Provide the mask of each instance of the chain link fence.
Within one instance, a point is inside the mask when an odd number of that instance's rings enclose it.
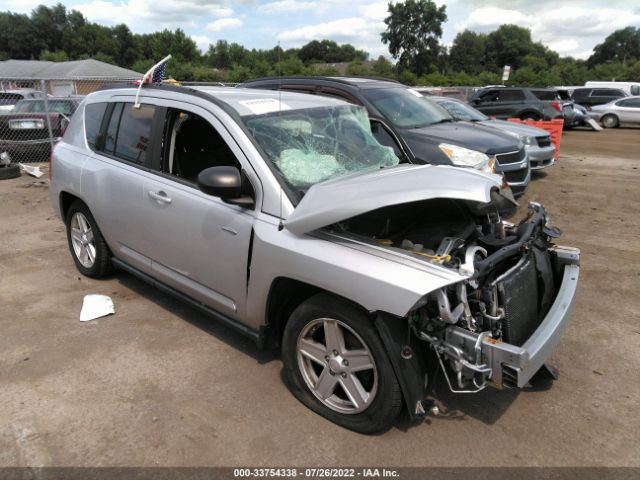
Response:
[[[48,161],[52,148],[59,139],[83,97],[105,85],[130,82],[136,79],[122,78],[49,78],[45,79],[23,78],[0,78],[0,163],[31,163]]]

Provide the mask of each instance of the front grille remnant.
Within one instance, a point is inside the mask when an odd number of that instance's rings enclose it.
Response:
[[[510,152],[508,153],[496,154],[496,160],[499,165],[507,165],[522,162],[526,156],[526,152],[524,148],[523,148],[518,151]]]
[[[500,293],[505,312],[505,317],[503,321],[503,337],[504,341],[520,347],[538,327],[540,322],[538,304],[538,290],[537,273],[532,254],[525,256],[515,267],[497,280],[498,292]]]

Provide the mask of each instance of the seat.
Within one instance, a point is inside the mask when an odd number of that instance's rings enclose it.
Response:
[[[183,122],[179,128],[176,139],[175,148],[176,174],[181,177],[194,182],[201,171],[212,166],[237,166],[238,163],[234,155],[221,137],[210,124],[198,117],[191,117]]]

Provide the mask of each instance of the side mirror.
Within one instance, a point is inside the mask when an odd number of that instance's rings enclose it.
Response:
[[[248,207],[253,206],[254,202],[252,197],[248,195],[243,195],[243,181],[241,172],[238,168],[230,166],[218,166],[204,169],[198,175],[197,180],[197,184],[200,190],[209,195],[218,197],[228,203]]]
[[[240,172],[237,168],[228,166],[221,166],[217,167],[212,167],[202,170],[198,175],[197,180],[197,184],[201,191],[209,195],[219,197],[223,200],[237,198],[241,196],[242,181]]]

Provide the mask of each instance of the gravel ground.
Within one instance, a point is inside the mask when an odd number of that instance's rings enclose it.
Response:
[[[285,466],[289,465],[420,466],[640,466],[638,447],[640,385],[636,368],[640,360],[640,268],[640,129],[615,129],[598,133],[578,130],[565,133],[559,164],[536,176],[522,202],[537,200],[546,204],[554,224],[564,229],[562,243],[583,249],[580,289],[573,320],[553,358],[562,377],[549,390],[513,392],[488,389],[477,395],[451,395],[441,383],[438,389],[442,414],[408,429],[401,424],[381,436],[362,436],[337,427],[306,409],[291,396],[281,381],[281,363],[277,355],[259,351],[249,341],[122,272],[100,282],[79,276],[68,251],[62,222],[52,214],[46,186],[29,177],[0,181],[0,386],[0,466]],[[83,324],[78,321],[83,294],[109,294],[116,304],[116,315]]]

